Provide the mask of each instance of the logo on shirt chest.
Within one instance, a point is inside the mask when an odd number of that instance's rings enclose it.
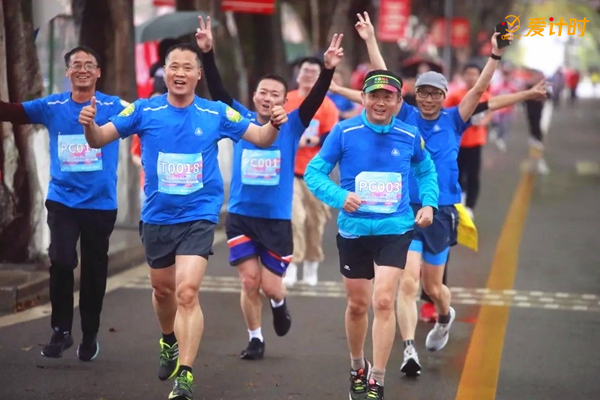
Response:
[[[200,136],[203,135],[203,132],[201,128],[197,127],[194,133],[196,136]]]
[[[437,124],[435,124],[433,128],[433,132],[437,132],[441,131],[441,129],[439,125]]]
[[[397,148],[393,148],[391,152],[391,155],[395,157],[399,156],[400,154],[400,152]]]

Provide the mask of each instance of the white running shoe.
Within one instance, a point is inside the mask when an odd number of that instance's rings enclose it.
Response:
[[[400,369],[402,373],[403,373],[410,377],[419,376],[421,373],[421,367],[416,349],[411,345],[404,349],[404,359]]]
[[[447,324],[443,324],[436,322],[433,329],[429,332],[426,338],[426,348],[430,351],[438,351],[444,348],[448,341],[449,337],[449,333],[453,322],[456,316],[455,310],[451,306],[449,309],[450,320]]]
[[[304,261],[303,266],[303,280],[302,278],[303,283],[309,286],[315,286],[318,282],[318,274],[319,262],[315,261]]]
[[[298,268],[296,264],[290,262],[283,278],[283,284],[288,288],[294,287],[296,285],[297,281],[297,276]]]

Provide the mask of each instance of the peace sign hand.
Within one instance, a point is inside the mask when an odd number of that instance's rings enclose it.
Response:
[[[212,35],[211,26],[211,19],[208,15],[206,22],[206,24],[202,16],[198,16],[199,27],[196,31],[195,35],[198,47],[200,48],[203,53],[209,52],[212,48],[213,39]]]
[[[357,13],[358,20],[355,25],[355,28],[359,34],[361,38],[365,41],[375,37],[375,31],[370,19],[368,12],[364,12],[363,15]]]
[[[329,47],[324,54],[324,61],[326,69],[334,69],[340,62],[343,56],[343,48],[340,46],[344,35],[335,33],[333,36]]]

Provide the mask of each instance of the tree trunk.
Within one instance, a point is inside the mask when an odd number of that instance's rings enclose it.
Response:
[[[73,0],[73,11],[76,22],[80,27],[80,44],[89,46],[98,52],[101,57],[102,76],[98,83],[98,90],[111,95],[117,95],[128,101],[134,101],[137,97],[135,70],[133,11],[133,3],[128,0],[109,0],[105,1],[89,0]],[[130,151],[131,143],[129,139],[122,141],[120,148],[118,175],[118,205],[119,209],[118,218],[118,223],[132,224],[139,220],[139,172],[136,166],[131,162]]]
[[[43,210],[43,197],[37,175],[36,161],[31,144],[34,127],[27,125],[11,127],[3,123],[0,132],[1,141],[0,148],[0,207],[0,261],[20,263],[33,261],[45,251],[35,240],[39,225],[46,223],[42,220]],[[43,89],[39,64],[34,43],[31,0],[24,1],[2,0],[0,8],[0,19],[4,26],[0,30],[0,57],[2,64],[0,70],[6,70],[6,75],[0,75],[0,97],[11,102],[21,102],[40,97]]]

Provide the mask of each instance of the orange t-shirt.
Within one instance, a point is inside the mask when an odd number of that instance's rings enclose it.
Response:
[[[311,125],[318,124],[318,135],[322,136],[331,131],[336,123],[339,121],[339,112],[333,101],[326,96],[322,104],[314,116]],[[304,175],[307,165],[318,152],[321,146],[305,146],[298,149],[295,162],[295,175]],[[300,96],[298,91],[294,90],[287,94],[287,101],[284,108],[288,113],[298,108],[305,98]]]
[[[468,148],[482,146],[486,144],[487,140],[487,127],[484,125],[473,125],[464,132],[462,137],[460,146]],[[453,90],[449,95],[444,104],[445,107],[451,107],[458,106],[468,91],[464,86]],[[480,102],[486,101],[491,97],[487,91],[480,97]]]
[[[136,134],[132,136],[132,141],[131,145],[130,154],[135,155],[141,157],[141,144],[139,136]],[[144,186],[144,172],[142,168],[140,168],[140,187],[143,188]]]

